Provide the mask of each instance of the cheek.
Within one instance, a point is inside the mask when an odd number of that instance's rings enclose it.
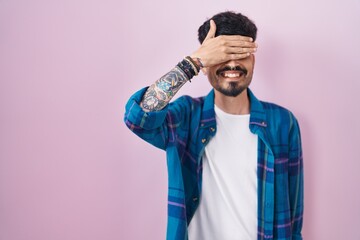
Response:
[[[207,73],[208,77],[212,79],[216,78],[216,75],[214,71],[208,71]]]
[[[218,80],[216,74],[212,72],[208,72],[208,75],[207,76],[210,83],[210,84],[215,85],[217,84]]]
[[[246,66],[246,67],[248,71],[247,76],[252,76],[253,75],[254,65],[250,64]]]

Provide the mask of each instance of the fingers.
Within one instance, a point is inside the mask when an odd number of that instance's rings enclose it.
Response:
[[[257,47],[253,48],[254,47],[225,47],[227,48],[223,48],[223,52],[222,56],[223,62],[225,62],[231,60],[237,60],[241,59],[246,58],[253,54],[257,51]]]
[[[216,25],[214,21],[215,20],[210,20],[210,28],[206,37],[204,40],[204,42],[209,39],[212,38],[216,37],[215,36],[216,30]]]
[[[240,41],[253,42],[253,39],[251,37],[239,35],[222,35],[217,37],[219,38],[226,41]]]
[[[235,54],[252,53],[256,52],[258,46],[253,40],[251,37],[249,37],[238,35],[222,35],[218,37],[217,37],[219,42],[222,47],[219,49],[221,49],[223,53],[230,54]]]
[[[257,49],[256,47],[252,48],[254,47],[229,47],[225,49],[224,52],[228,54],[232,54],[247,53],[254,53],[258,50]]]
[[[257,45],[251,37],[238,35],[222,35],[215,37],[216,29],[216,25],[214,21],[210,19],[210,27],[205,39],[201,45],[191,56],[193,58],[200,58],[202,62],[204,67],[210,67],[220,63],[226,61],[245,58],[256,52],[257,48]]]
[[[244,41],[225,41],[224,44],[225,46],[234,47],[243,47],[256,48],[257,46],[258,45],[254,42]]]
[[[227,61],[232,60],[236,60],[246,58],[250,56],[252,54],[248,52],[246,53],[234,54],[230,54],[226,56],[229,57],[225,60]]]
[[[231,57],[232,60],[240,59],[245,58],[251,55],[249,52],[248,53],[236,54],[232,54]]]

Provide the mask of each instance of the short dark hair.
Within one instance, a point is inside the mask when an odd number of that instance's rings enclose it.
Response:
[[[219,13],[215,15],[211,18],[204,22],[202,26],[199,27],[198,32],[198,39],[201,44],[204,40],[210,28],[210,20],[214,20],[216,25],[216,30],[215,37],[221,35],[241,35],[251,37],[255,42],[257,33],[257,28],[253,21],[248,18],[240,13],[236,13],[231,11],[227,11],[225,12]]]

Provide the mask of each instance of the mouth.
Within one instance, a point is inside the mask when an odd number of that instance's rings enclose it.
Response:
[[[219,74],[219,75],[224,78],[231,78],[229,79],[235,78],[239,78],[245,75],[245,73],[241,71],[224,71]]]
[[[239,66],[234,67],[226,66],[224,68],[220,69],[216,72],[217,75],[225,79],[232,80],[230,81],[241,80],[239,79],[247,75],[247,71],[246,69]]]

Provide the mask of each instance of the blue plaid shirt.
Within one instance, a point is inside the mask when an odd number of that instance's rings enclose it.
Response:
[[[167,240],[188,240],[187,228],[199,204],[202,184],[202,158],[205,146],[216,133],[216,124],[214,108],[214,94],[213,90],[205,97],[195,98],[183,96],[169,104],[162,110],[154,112],[144,112],[139,104],[146,89],[146,87],[133,95],[127,102],[124,120],[128,128],[144,140],[157,147],[166,151],[167,155],[168,179],[168,207]],[[258,135],[258,163],[257,167],[258,185],[258,240],[270,239],[285,240],[302,240],[301,232],[303,219],[304,197],[303,174],[303,162],[300,131],[298,121],[290,111],[276,104],[259,101],[248,87],[247,91],[250,101],[250,120],[249,127],[251,132]]]

